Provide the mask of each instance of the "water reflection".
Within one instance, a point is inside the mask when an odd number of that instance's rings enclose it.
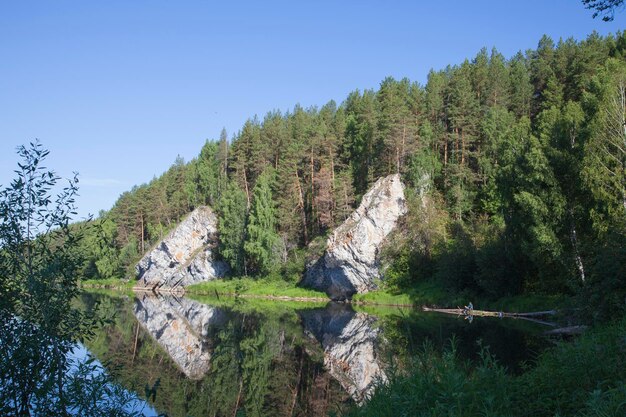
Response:
[[[211,353],[210,342],[207,338],[210,326],[218,326],[224,323],[225,314],[218,309],[184,298],[179,298],[172,295],[166,296],[157,296],[144,294],[135,299],[133,312],[138,321],[165,350],[173,361],[177,364],[187,377],[191,379],[200,379],[210,370]]]
[[[145,293],[131,298],[119,296],[85,295],[83,301],[87,309],[98,299],[103,308],[117,312],[115,324],[99,330],[97,337],[86,345],[112,372],[123,386],[142,395],[145,385],[152,386],[158,381],[157,396],[148,400],[157,412],[173,416],[233,416],[240,412],[248,416],[280,415],[305,416],[340,414],[354,402],[359,403],[373,391],[377,381],[386,381],[386,362],[390,357],[399,368],[428,340],[437,348],[443,348],[454,337],[458,343],[458,355],[471,361],[480,350],[475,341],[482,340],[501,363],[512,369],[541,349],[540,339],[518,322],[495,320],[476,320],[471,324],[457,319],[414,312],[382,310],[355,311],[350,305],[333,303],[313,308],[301,304],[289,305],[278,302],[250,302],[230,299],[197,301],[173,296],[157,296]]]
[[[296,310],[278,304],[260,308],[253,307],[244,302],[221,301],[219,307],[184,298],[143,294],[131,298],[85,295],[83,301],[87,309],[98,300],[103,308],[118,312],[115,323],[99,330],[95,339],[87,343],[88,348],[110,369],[119,383],[143,396],[144,386],[158,386],[156,397],[147,400],[158,412],[171,416],[232,416],[241,413],[247,416],[281,415],[306,416],[341,414],[352,402],[351,397],[324,367],[324,350],[316,339],[305,336],[301,320]]]
[[[330,303],[326,308],[310,310],[300,312],[305,330],[320,342],[324,350],[324,365],[329,372],[356,401],[360,402],[370,394],[374,388],[376,382],[387,381],[378,353],[378,348],[380,329],[375,326],[376,318],[364,313],[356,313],[350,305]]]

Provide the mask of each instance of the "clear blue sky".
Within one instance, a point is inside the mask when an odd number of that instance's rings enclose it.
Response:
[[[621,30],[626,14],[620,14],[612,24],[593,18],[579,0],[457,1],[286,1],[282,2],[192,1],[4,1],[0,3],[0,184],[6,185],[12,177],[17,160],[14,149],[36,137],[52,152],[47,164],[65,177],[78,170],[81,179],[80,216],[110,208],[120,193],[167,170],[178,154],[188,160],[197,155],[205,139],[218,138],[223,126],[232,136],[247,118],[276,109],[287,111],[299,102],[302,106],[321,105],[332,99],[340,102],[354,89],[376,88],[386,76],[405,77],[423,83],[430,68],[438,69],[474,56],[481,47],[496,47],[508,58],[519,50],[534,48],[543,33],[557,39],[572,37],[581,40],[594,30],[604,34]]]

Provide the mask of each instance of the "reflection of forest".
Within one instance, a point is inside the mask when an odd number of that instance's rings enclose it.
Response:
[[[159,381],[155,400],[151,402],[158,411],[173,416],[233,416],[240,408],[248,416],[278,415],[313,416],[340,412],[352,401],[341,385],[324,368],[324,352],[317,341],[304,336],[299,316],[292,310],[259,312],[241,311],[236,308],[214,308],[189,300],[143,297],[135,301],[118,297],[85,295],[83,301],[89,307],[98,298],[102,308],[117,313],[114,323],[100,330],[88,347],[107,367],[122,385],[143,395],[146,384],[151,386]],[[199,347],[199,354],[183,354],[184,361],[172,359],[168,353],[175,340],[183,340],[185,349]],[[191,335],[184,335],[160,327],[168,321],[170,327],[188,330]],[[187,365],[193,365],[195,380],[188,377],[185,370]],[[139,324],[134,315],[135,311],[138,317],[151,316],[145,324]],[[210,359],[210,365],[201,365],[201,358]],[[160,304],[161,311],[152,310]],[[198,375],[206,370],[204,377]],[[172,338],[167,343],[164,338]]]
[[[300,312],[305,330],[314,336],[321,344],[324,350],[324,362],[331,375],[336,378],[355,401],[360,402],[372,392],[377,381],[386,381],[386,376],[383,371],[377,349],[380,330],[374,326],[376,318],[364,313],[355,313],[350,305],[330,303],[326,308],[322,309],[307,310]]]
[[[394,364],[399,370],[428,340],[438,351],[455,339],[459,356],[470,361],[476,358],[480,348],[476,342],[482,339],[482,346],[488,346],[500,363],[515,371],[521,362],[544,348],[545,340],[535,337],[525,322],[498,320],[476,320],[470,324],[461,319],[389,310],[374,311],[373,315],[354,311],[350,305],[332,303],[324,308],[294,310],[279,303],[252,306],[244,301],[219,302],[227,307],[215,307],[184,298],[142,296],[137,298],[84,295],[83,302],[88,308],[97,300],[101,302],[101,308],[117,314],[114,323],[98,331],[95,339],[87,343],[88,348],[111,370],[122,385],[143,395],[145,386],[159,381],[156,397],[151,403],[160,412],[173,416],[234,416],[240,409],[247,416],[313,416],[339,413],[354,401],[359,402],[371,393],[377,380],[385,380],[382,358],[393,358]]]
[[[138,321],[165,350],[173,361],[178,365],[189,379],[200,379],[209,371],[211,356],[209,349],[209,342],[206,338],[210,328],[218,325],[224,322],[225,318],[223,311],[185,298],[180,298],[173,296],[153,296],[144,295],[135,299],[134,308],[134,313]]]
[[[393,354],[396,365],[402,367],[404,362],[409,361],[416,355],[424,351],[425,345],[432,345],[436,351],[449,350],[454,343],[456,353],[460,359],[470,364],[480,362],[481,351],[486,348],[499,363],[515,374],[523,369],[525,361],[534,360],[539,353],[549,346],[550,341],[540,335],[546,330],[544,326],[514,319],[504,319],[485,317],[477,318],[471,323],[461,317],[447,316],[434,313],[424,313],[420,311],[384,316],[379,322],[379,326],[383,329],[387,347],[392,351],[383,355]]]

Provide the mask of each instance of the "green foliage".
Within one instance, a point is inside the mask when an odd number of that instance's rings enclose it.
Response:
[[[268,279],[235,278],[230,280],[223,281],[217,280],[199,283],[187,287],[186,291],[190,294],[213,295],[217,294],[230,295],[250,295],[255,296],[313,298],[326,300],[327,297],[325,293],[305,288],[296,287],[291,283],[280,280]]]
[[[205,205],[216,206],[226,185],[226,177],[221,156],[223,145],[217,142],[207,141],[200,151],[199,157],[190,163],[191,174],[187,178],[185,189],[191,206]]]
[[[477,271],[475,279],[478,286],[485,294],[494,298],[500,297],[510,294],[516,294],[520,292],[521,281],[518,275],[509,273],[513,267],[513,261],[508,255],[503,235],[495,230],[490,230],[494,233],[490,236],[485,236],[486,240],[480,249],[476,252],[476,263]]]
[[[389,305],[387,306],[412,306],[416,301],[412,294],[402,293],[398,293],[397,291],[381,290],[375,290],[377,291],[372,291],[362,294],[355,294],[352,299],[353,302],[360,304]],[[425,298],[418,301],[426,303]]]
[[[585,306],[585,313],[597,321],[604,321],[611,320],[617,315],[626,311],[626,288],[623,281],[626,274],[626,242],[623,235],[613,232],[602,244],[594,248],[593,256],[589,262],[590,276],[589,281],[579,294],[580,304]]]
[[[78,249],[82,237],[78,228],[69,226],[69,222],[75,213],[74,198],[77,192],[77,177],[68,180],[67,186],[53,195],[60,178],[42,165],[49,152],[37,142],[17,149],[22,161],[18,165],[17,176],[9,186],[0,191],[0,321],[2,328],[0,335],[0,415],[69,415],[75,412],[92,415],[135,415],[131,408],[123,409],[135,398],[116,387],[91,359],[82,362],[72,359],[71,353],[78,343],[93,335],[93,329],[100,321],[93,315],[76,308],[72,302],[81,292],[77,284],[77,274],[84,262]]]
[[[119,256],[114,244],[117,231],[115,223],[109,219],[105,218],[99,222],[100,231],[99,236],[95,234],[88,236],[92,238],[95,236],[99,238],[93,245],[92,257],[96,259],[95,264],[97,269],[98,277],[103,278],[109,278],[119,276],[121,267]]]
[[[479,364],[474,365],[461,361],[458,356],[454,339],[451,348],[440,354],[429,344],[415,357],[406,372],[396,370],[391,374],[387,383],[380,383],[373,396],[361,407],[354,408],[349,415],[360,416],[386,416],[409,415],[432,416],[474,416],[478,415],[497,416],[617,416],[626,411],[626,393],[623,382],[625,375],[623,343],[626,320],[622,320],[618,323],[596,329],[574,341],[559,343],[539,356],[534,367],[517,376],[511,374],[491,356],[486,348],[481,351]]]
[[[390,265],[386,268],[384,276],[385,277],[383,285],[387,288],[396,289],[406,288],[410,286],[411,282],[410,268],[411,254],[408,248],[404,247],[400,252],[395,254],[394,258]]]
[[[494,358],[484,349],[481,355],[482,363],[474,370],[470,372],[468,364],[462,363],[457,357],[454,341],[451,348],[442,354],[437,353],[432,345],[426,344],[421,353],[414,358],[409,376],[394,372],[390,377],[390,382],[379,386],[375,393],[364,406],[353,410],[351,416],[394,416],[403,415],[440,416],[512,416],[510,397],[512,387],[508,384],[508,377],[504,369],[496,363]]]
[[[594,19],[599,16],[602,16],[602,21],[613,21],[615,16],[615,12],[621,8],[623,8],[623,4],[624,0],[581,0],[587,9],[593,10],[593,15],[592,15]]]
[[[274,180],[274,172],[270,170],[266,170],[258,179],[253,191],[253,197],[248,220],[246,240],[244,244],[244,248],[247,260],[250,266],[250,270],[265,276],[275,270],[278,264],[280,251],[280,238],[275,230],[276,219],[275,218],[275,209],[271,187]]]
[[[207,141],[197,158],[187,164],[180,156],[164,174],[121,195],[113,208],[99,219],[69,226],[76,186],[74,179],[57,198],[50,193],[58,178],[39,165],[47,153],[37,145],[19,149],[24,161],[19,167],[17,179],[0,193],[0,306],[3,322],[17,331],[2,334],[3,354],[2,384],[17,380],[24,391],[8,390],[0,395],[27,409],[34,399],[52,408],[45,398],[51,392],[61,393],[58,407],[68,404],[55,378],[68,363],[57,359],[75,341],[87,336],[90,318],[74,314],[69,302],[77,293],[75,278],[111,279],[132,276],[136,262],[193,208],[209,203],[219,212],[220,255],[230,264],[235,275],[252,277],[230,282],[202,284],[198,292],[305,297],[315,293],[293,287],[310,258],[321,253],[325,236],[351,213],[359,199],[380,176],[399,172],[405,180],[409,211],[382,251],[385,279],[382,292],[356,298],[362,300],[434,300],[448,304],[455,299],[451,292],[495,299],[501,297],[577,295],[589,317],[602,322],[626,311],[626,151],[625,115],[626,111],[626,33],[602,37],[593,33],[585,41],[541,39],[536,49],[505,59],[498,51],[481,50],[473,59],[429,73],[426,86],[387,77],[376,90],[354,91],[339,105],[331,101],[320,108],[296,106],[290,113],[270,112],[262,119],[249,119],[230,142],[224,131],[218,141]],[[423,387],[433,398],[420,394],[406,403],[430,407],[432,414],[511,414],[504,391],[488,379],[508,383],[487,354],[483,365],[472,372],[449,356],[443,359],[450,369],[436,368],[426,352],[418,367],[424,378],[397,383],[401,390]],[[582,355],[582,367],[590,366],[595,376],[588,381],[561,362],[562,374],[546,358],[524,384],[543,386],[543,392],[523,394],[545,397],[548,413],[575,414],[574,409],[548,393],[548,372],[563,375],[561,394],[575,388],[564,386],[581,377],[587,393],[578,392],[575,403],[579,413],[621,412],[624,386],[597,383],[603,372],[594,368],[584,344],[571,355]],[[230,415],[242,381],[260,380],[266,369],[267,337],[255,333],[248,342],[225,351],[223,376],[228,394],[215,388],[210,397],[220,412]],[[273,389],[259,382],[246,403],[246,413],[263,414],[266,410],[251,404]],[[238,361],[243,354],[250,359],[244,374]],[[28,385],[32,375],[48,380],[40,385]],[[462,391],[459,395],[438,383],[441,379]],[[605,6],[602,2],[584,2],[590,7]],[[43,351],[36,346],[48,343],[52,350]],[[12,354],[15,367],[5,365]],[[260,358],[251,357],[254,350],[261,352]]]
[[[474,58],[430,72],[424,87],[405,79],[384,78],[377,89],[351,92],[339,106],[332,101],[319,108],[297,106],[289,112],[272,111],[262,118],[252,117],[229,142],[226,132],[203,146],[198,157],[186,164],[180,157],[164,174],[122,195],[110,212],[103,214],[101,232],[89,222],[82,251],[87,258],[80,271],[90,279],[132,275],[133,266],[145,251],[164,237],[188,211],[201,204],[211,204],[219,214],[220,252],[237,276],[288,276],[287,281],[296,282],[304,268],[302,249],[315,245],[350,215],[361,197],[380,176],[399,172],[406,183],[409,210],[383,254],[389,289],[407,291],[423,282],[435,279],[457,291],[469,291],[492,298],[523,293],[577,294],[602,309],[609,305],[622,310],[618,295],[626,292],[626,284],[596,265],[601,258],[607,261],[626,240],[626,166],[623,124],[626,71],[626,34],[620,33],[603,37],[593,33],[584,41],[540,39],[537,48],[507,59],[496,50],[481,49]],[[611,289],[610,304],[602,301],[606,289]],[[622,271],[616,263],[609,270]]]
[[[617,226],[626,231],[626,133],[624,127],[626,104],[623,100],[626,95],[626,65],[622,60],[614,59],[609,59],[604,66],[592,80],[591,86],[594,93],[587,96],[587,102],[592,111],[593,120],[592,125],[595,134],[591,136],[585,145],[584,167],[582,176],[594,199],[592,209],[592,219],[596,230],[601,234]]]
[[[84,288],[97,289],[127,290],[130,292],[137,282],[134,280],[130,280],[126,281],[121,279],[115,278],[110,278],[106,279],[94,279],[82,280],[79,285]]]
[[[241,341],[240,346],[241,352],[243,357],[241,366],[242,370],[242,381],[247,386],[245,404],[246,415],[259,417],[265,415],[263,408],[263,402],[269,391],[270,375],[270,370],[273,356],[278,352],[273,352],[270,344],[271,340],[278,340],[278,329],[271,325],[271,322],[265,322],[257,332],[250,337]]]
[[[220,238],[219,253],[230,265],[234,275],[239,276],[244,275],[245,271],[245,261],[244,244],[246,233],[246,220],[247,210],[245,193],[239,189],[235,182],[230,182],[227,186],[219,201],[218,210],[219,214],[218,223],[218,229]]]
[[[518,409],[527,411],[528,415],[540,416],[551,416],[559,412],[562,416],[575,415],[586,415],[585,410],[589,411],[593,402],[600,402],[605,407],[616,406],[613,402],[616,398],[623,398],[623,381],[625,377],[623,346],[626,321],[622,319],[620,322],[606,326],[589,333],[574,341],[559,343],[556,348],[549,350],[540,356],[535,367],[520,376],[517,381],[517,392],[514,397],[516,403],[520,404]],[[622,403],[617,409],[625,407]]]
[[[323,369],[323,351],[317,342],[303,334],[298,311],[303,308],[322,308],[324,303],[280,303],[257,300],[247,300],[206,298],[207,308],[214,308],[223,321],[206,327],[203,348],[210,349],[211,366],[207,374],[198,379],[189,379],[148,331],[138,323],[133,311],[133,299],[86,295],[80,301],[87,309],[95,303],[118,312],[113,322],[97,331],[97,336],[88,342],[89,349],[115,373],[116,378],[126,389],[138,391],[158,412],[174,417],[214,415],[218,416],[247,415],[326,415],[326,409],[334,408],[346,395],[339,383],[325,376]],[[328,400],[323,404],[318,404],[317,411],[311,411],[309,403],[321,395]],[[158,380],[156,399],[142,389],[153,387]],[[325,386],[314,384],[321,375]],[[298,387],[298,393],[294,398],[294,390]]]

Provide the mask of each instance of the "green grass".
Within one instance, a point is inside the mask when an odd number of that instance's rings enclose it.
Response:
[[[434,281],[425,281],[417,284],[413,288],[399,290],[387,289],[382,289],[363,294],[357,294],[353,296],[353,300],[357,303],[365,303],[385,305],[404,306],[413,306],[418,307],[423,305],[452,306],[461,305],[458,303],[463,303],[468,304],[467,295],[463,293],[457,294],[452,294],[438,282]]]
[[[91,295],[100,295],[112,298],[122,299],[133,298],[135,293],[130,289],[111,288],[91,287],[83,287],[83,291]]]
[[[417,283],[413,288],[400,290],[382,289],[363,294],[356,294],[352,300],[357,303],[404,306],[409,305],[416,307],[427,306],[434,306],[444,308],[453,308],[466,305],[471,301],[475,309],[511,312],[526,312],[556,309],[565,309],[571,306],[572,298],[562,295],[546,295],[526,294],[501,298],[497,300],[490,300],[479,296],[469,291],[451,292],[439,282],[432,280]]]
[[[309,289],[298,287],[291,283],[285,281],[264,279],[254,280],[250,278],[238,278],[227,280],[217,280],[195,284],[186,288],[186,294],[207,295],[239,295],[248,296],[271,297],[308,298],[327,300],[329,299],[325,293]]]
[[[374,316],[378,318],[391,317],[407,317],[414,312],[414,306],[392,305],[362,304],[353,304],[353,309],[357,312],[362,312]]]
[[[125,290],[132,290],[136,283],[133,279],[128,281],[116,278],[110,278],[108,279],[95,279],[83,280],[79,281],[79,285],[84,288],[116,289]]]
[[[293,312],[299,310],[317,308],[324,308],[328,301],[298,301],[282,300],[276,303],[276,300],[260,298],[244,298],[240,297],[236,298],[229,296],[201,295],[190,293],[186,294],[189,298],[214,307],[220,307],[229,308],[241,312],[253,312],[274,313],[272,314],[280,313]]]
[[[355,303],[359,303],[374,304],[394,306],[408,306],[413,305],[413,300],[409,294],[401,293],[395,293],[384,290],[377,290],[362,294],[355,294],[351,300]]]

